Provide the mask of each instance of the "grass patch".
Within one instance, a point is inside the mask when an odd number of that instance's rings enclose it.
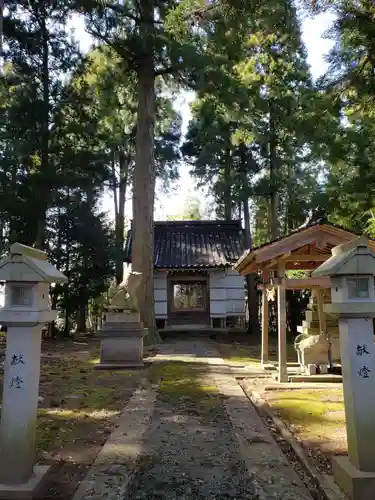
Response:
[[[224,343],[218,344],[218,349],[224,360],[231,363],[239,363],[243,364],[260,363],[260,350],[258,346],[244,345]]]
[[[154,363],[150,368],[148,377],[152,383],[160,382],[160,396],[163,401],[178,404],[182,403],[187,409],[203,416],[207,416],[220,409],[220,400],[217,388],[207,382],[207,368],[199,366],[193,363],[167,361],[167,362]]]
[[[37,461],[45,461],[66,460],[71,461],[90,460],[91,455],[95,456],[111,430],[114,426],[117,418],[136,387],[140,375],[140,371],[97,371],[95,366],[99,351],[99,343],[95,342],[83,344],[71,342],[50,342],[43,343],[39,392],[43,400],[39,402],[36,433]],[[3,384],[3,373],[0,377],[1,391]]]
[[[265,391],[264,395],[271,407],[289,427],[293,429],[300,440],[304,441],[324,450],[344,449],[346,444],[345,439],[345,419],[343,395],[342,388],[338,389],[322,389],[306,390],[308,389],[281,391],[283,390],[271,391]]]
[[[142,375],[142,371],[99,371],[95,369],[99,354],[99,342],[91,339],[87,342],[61,341],[43,341],[42,348],[41,371],[39,389],[39,395],[44,399],[39,403],[36,433],[36,462],[53,465],[46,481],[38,494],[38,500],[48,500],[56,498],[72,499],[77,488],[116,424],[117,418],[132,395]],[[3,374],[0,373],[0,391],[3,385]]]
[[[261,343],[254,344],[248,343],[218,343],[218,349],[224,360],[231,363],[238,364],[260,364],[261,360]],[[269,360],[275,362],[278,360],[278,346],[274,342],[269,344]],[[287,356],[288,362],[297,362],[297,356],[293,344],[287,344]]]

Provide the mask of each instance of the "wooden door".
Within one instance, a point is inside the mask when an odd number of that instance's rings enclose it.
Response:
[[[182,278],[171,277],[168,281],[168,325],[196,324],[203,325],[208,325],[210,322],[209,297],[208,288],[208,279],[200,277]]]

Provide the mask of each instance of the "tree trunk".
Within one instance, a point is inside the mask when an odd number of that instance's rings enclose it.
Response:
[[[46,177],[48,175],[49,163],[49,61],[48,32],[45,17],[43,17],[40,22],[43,37],[42,52],[42,76],[43,98],[43,114],[42,131],[41,154],[41,186],[40,193],[41,199],[38,201],[39,209],[35,247],[44,250],[45,241],[46,223],[46,212],[48,207],[49,189]]]
[[[116,283],[119,284],[123,281],[123,261],[124,239],[124,226],[125,206],[126,190],[128,178],[128,170],[129,162],[127,157],[123,148],[119,151],[119,186],[118,209],[116,216],[116,248],[117,252],[116,265]]]
[[[143,273],[143,281],[138,290],[141,317],[148,330],[148,335],[144,343],[151,344],[160,343],[160,338],[156,328],[153,286],[153,219],[155,188],[154,139],[155,105],[155,75],[154,68],[152,34],[150,30],[152,25],[154,10],[154,2],[150,0],[139,0],[140,10],[144,21],[140,26],[141,34],[145,44],[145,50],[139,60],[138,79],[138,99],[135,166],[133,202],[133,231],[132,254],[132,270]]]
[[[277,181],[278,170],[277,159],[277,141],[275,117],[274,108],[273,103],[270,103],[269,128],[270,137],[269,141],[270,153],[270,236],[272,241],[279,236],[279,224],[278,217],[279,199]]]
[[[224,176],[223,174],[224,180],[223,192],[224,202],[224,214],[225,220],[232,220],[232,209],[231,186],[231,161],[230,150],[228,149],[226,153],[226,160],[224,168]]]
[[[64,316],[64,327],[63,334],[65,337],[69,336],[70,330],[70,317],[71,309],[69,299],[69,282],[63,284],[63,291],[65,307]],[[66,247],[66,256],[64,274],[69,279],[70,275],[70,264],[71,258],[70,251],[71,247],[70,234],[70,225],[69,218],[67,222],[65,243]],[[67,188],[66,193],[68,200],[70,196],[70,190],[71,189]]]
[[[87,304],[80,304],[79,308],[77,311],[77,333],[86,333],[87,328],[86,327]]]
[[[2,68],[2,61],[3,43],[3,18],[4,12],[3,14],[5,0],[0,0],[0,72]]]
[[[253,335],[259,335],[260,331],[260,327],[258,311],[259,307],[258,302],[258,296],[256,286],[256,282],[254,272],[246,275],[248,299],[249,322],[248,329],[249,333]],[[243,203],[243,208],[245,227],[245,233],[246,245],[248,249],[252,249],[252,240],[250,224],[250,220],[249,205],[247,196],[245,196]]]
[[[117,227],[118,207],[118,200],[117,189],[118,181],[117,183],[116,164],[116,154],[114,150],[111,155],[112,156],[111,161],[111,167],[112,179],[111,179],[114,201],[115,226]]]
[[[238,203],[238,219],[241,220],[242,220],[242,208],[241,203]]]

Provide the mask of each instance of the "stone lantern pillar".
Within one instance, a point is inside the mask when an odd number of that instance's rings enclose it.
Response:
[[[46,253],[36,249],[16,243],[11,246],[9,256],[0,262],[0,281],[5,281],[5,305],[0,311],[0,323],[7,326],[7,336],[0,429],[0,498],[10,499],[14,498],[31,499],[34,491],[49,467],[34,466],[36,430],[41,350],[41,334],[43,326],[55,319],[56,311],[51,311],[49,303],[49,284],[64,281],[68,279],[48,262]]]
[[[331,280],[331,304],[324,304],[325,311],[338,317],[346,420],[348,448],[348,457],[333,457],[333,471],[335,480],[346,495],[352,500],[373,500],[375,496],[375,352],[373,322],[375,315],[375,293],[374,289],[375,255],[369,248],[366,239],[362,237],[358,239],[334,248],[331,257],[313,272],[312,276],[329,276]]]

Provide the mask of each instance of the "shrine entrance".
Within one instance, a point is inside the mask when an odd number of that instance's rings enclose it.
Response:
[[[182,325],[186,324],[203,325],[210,325],[210,320],[209,293],[209,288],[208,284],[209,278],[201,275],[190,275],[182,276],[168,276],[168,325]]]

